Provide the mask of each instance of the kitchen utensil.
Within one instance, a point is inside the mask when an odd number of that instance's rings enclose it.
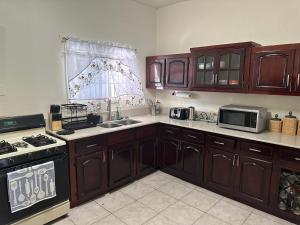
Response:
[[[271,132],[280,133],[281,133],[282,129],[282,121],[279,117],[278,119],[278,114],[275,114],[275,117],[271,119],[270,118],[269,125],[269,129]]]
[[[16,190],[18,185],[16,181],[12,181],[14,182],[11,182],[10,186],[12,191],[13,191],[14,195],[14,205],[17,205],[17,203]]]
[[[40,189],[38,194],[37,195],[38,199],[43,199],[45,197],[45,193],[42,189],[42,176],[43,175],[39,174],[39,185]]]
[[[30,185],[28,181],[28,179],[26,179],[25,186],[25,192],[28,197],[30,197]]]
[[[188,106],[189,112],[189,120],[194,120],[195,118],[195,107],[191,106],[189,108]]]
[[[46,196],[48,196],[48,181],[49,177],[48,174],[45,174],[44,176],[45,188]]]
[[[292,136],[296,135],[297,129],[297,121],[298,123],[296,116],[293,116],[291,111],[290,113],[289,111],[289,115],[286,115],[284,119],[283,117],[282,132],[282,133],[288,135],[292,135]]]
[[[20,179],[19,182],[19,193],[20,191],[18,199],[19,202],[23,202],[25,199],[25,197],[22,191],[22,185]]]
[[[34,171],[35,185],[34,192],[36,195],[39,191],[38,183],[37,178],[37,173],[39,172],[35,171]]]
[[[55,188],[55,184],[52,178],[50,181],[50,191],[53,196],[54,194]]]
[[[34,193],[34,186],[33,181],[32,179],[30,183],[31,187],[31,193],[32,193],[30,197],[30,202],[32,203],[36,202],[36,195]]]

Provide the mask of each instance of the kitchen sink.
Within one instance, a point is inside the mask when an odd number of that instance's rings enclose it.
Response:
[[[99,127],[106,128],[113,128],[122,126],[122,124],[112,123],[103,123],[99,125]]]
[[[130,125],[140,123],[142,122],[140,121],[130,119],[126,119],[124,120],[114,121],[114,123],[124,125]]]

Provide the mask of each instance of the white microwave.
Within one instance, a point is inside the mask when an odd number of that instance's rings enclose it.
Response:
[[[237,105],[227,105],[219,108],[218,119],[218,126],[220,127],[238,130],[246,131],[256,133],[262,132],[266,128],[267,120],[267,109],[262,107],[245,106]]]

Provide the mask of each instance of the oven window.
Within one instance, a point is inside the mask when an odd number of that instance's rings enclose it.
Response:
[[[249,126],[246,121],[247,121],[247,117],[248,113],[236,111],[230,110],[223,110],[219,113],[221,113],[221,121],[219,122],[226,124],[234,125],[239,126]]]

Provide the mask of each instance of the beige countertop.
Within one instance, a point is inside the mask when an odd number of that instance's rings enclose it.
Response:
[[[219,128],[215,123],[210,123],[199,121],[181,120],[171,119],[164,115],[156,116],[147,115],[143,116],[139,116],[131,117],[130,119],[138,120],[142,122],[141,123],[113,128],[106,128],[96,127],[79,130],[76,130],[74,134],[68,135],[58,135],[54,132],[50,131],[48,132],[64,140],[69,141],[88,137],[108,133],[119,131],[131,128],[138,127],[146,125],[158,123],[162,123],[172,125],[203,131],[236,137],[251,140],[284,146],[300,149],[300,136],[292,136],[284,135],[280,133],[272,133],[268,131],[263,132],[258,134],[227,129],[223,128]]]

